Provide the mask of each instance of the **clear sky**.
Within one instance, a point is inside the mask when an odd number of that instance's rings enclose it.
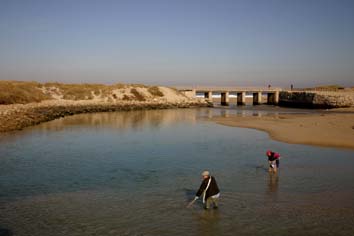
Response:
[[[0,80],[33,80],[40,81],[114,83],[120,82],[171,85],[210,85],[261,86],[271,84],[275,86],[288,86],[293,83],[296,87],[329,84],[340,84],[346,86],[354,86],[354,0],[183,0],[27,0],[0,0]]]

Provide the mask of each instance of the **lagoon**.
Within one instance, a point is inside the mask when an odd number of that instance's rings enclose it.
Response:
[[[67,117],[38,125],[21,131],[4,134],[0,138],[0,228],[10,229],[16,235],[225,235],[343,235],[351,235],[354,230],[354,151],[350,150],[287,144],[271,140],[266,133],[250,129],[227,127],[213,123],[209,119],[215,116],[225,116],[236,114],[247,116],[261,115],[270,113],[311,112],[306,110],[282,109],[273,109],[266,106],[255,108],[202,108],[84,114]],[[216,177],[221,191],[220,209],[204,211],[200,202],[191,209],[186,208],[200,184],[200,173],[207,168]],[[282,155],[279,175],[269,175],[265,154],[266,149],[274,149]]]

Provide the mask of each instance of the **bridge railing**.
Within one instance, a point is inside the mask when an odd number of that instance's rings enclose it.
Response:
[[[206,86],[176,86],[175,88],[178,90],[186,90],[205,91],[224,92],[260,92],[265,91],[263,92],[270,91],[280,91],[283,89],[279,87],[230,87],[232,86],[228,87]]]

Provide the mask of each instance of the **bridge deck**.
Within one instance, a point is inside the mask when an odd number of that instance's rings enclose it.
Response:
[[[281,91],[282,89],[278,87],[269,87],[271,88],[265,87],[226,87],[206,86],[192,86],[188,87],[178,86],[175,88],[182,91],[190,91],[205,92],[209,91],[216,92],[270,92]]]

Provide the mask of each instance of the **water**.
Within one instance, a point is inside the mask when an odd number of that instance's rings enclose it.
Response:
[[[256,130],[227,127],[210,122],[208,118],[217,115],[227,116],[236,113],[245,116],[284,112],[305,112],[297,110],[270,109],[263,107],[255,109],[196,109],[87,114],[72,116],[46,123],[17,132],[0,136],[0,228],[10,229],[17,235],[249,235],[354,235],[354,151],[348,150],[286,144],[270,140],[267,134]],[[186,205],[192,199],[200,183],[200,172],[208,168],[217,179],[222,194],[219,210],[204,211],[200,202],[195,204],[192,209],[186,209]],[[270,175],[267,171],[265,152],[269,148],[279,151],[282,155],[279,175]]]

